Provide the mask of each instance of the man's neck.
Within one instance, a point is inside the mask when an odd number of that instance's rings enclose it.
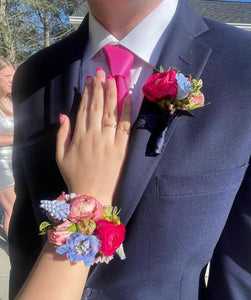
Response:
[[[164,0],[88,0],[89,7],[93,15],[97,20],[107,30],[115,37],[119,40],[123,39],[135,26],[139,23],[155,8]]]

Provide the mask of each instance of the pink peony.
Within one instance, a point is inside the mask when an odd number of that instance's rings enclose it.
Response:
[[[67,228],[68,228],[73,224],[67,220],[65,222],[58,226],[57,227],[55,230],[52,230],[48,232],[48,238],[49,242],[58,246],[64,245],[66,243],[66,239],[74,233],[75,232],[68,231]]]
[[[77,223],[77,222],[85,219],[89,220],[91,219],[95,220],[100,219],[103,213],[103,206],[94,198],[90,196],[83,195],[74,199],[70,204],[70,213],[68,217],[72,222]]]
[[[172,68],[171,70],[167,72],[163,72],[152,75],[146,82],[142,89],[144,94],[149,101],[151,101],[155,102],[167,96],[174,97],[177,93],[177,83],[176,74],[175,72]]]
[[[121,223],[118,225],[114,225],[112,221],[104,220],[102,219],[96,222],[96,230],[94,234],[101,242],[99,252],[105,255],[106,256],[112,256],[122,243],[124,239],[125,235],[125,228],[123,224]]]

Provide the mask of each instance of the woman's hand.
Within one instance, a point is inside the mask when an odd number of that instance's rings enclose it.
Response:
[[[87,77],[82,98],[77,116],[76,124],[73,136],[71,141],[71,128],[69,119],[66,115],[60,116],[61,127],[58,132],[57,139],[56,161],[67,186],[69,192],[74,192],[80,194],[90,195],[94,197],[104,205],[111,205],[126,155],[131,123],[132,106],[130,97],[125,98],[120,120],[118,122],[117,111],[117,93],[115,80],[109,76],[105,80],[105,72],[99,67],[93,80],[90,76]]]

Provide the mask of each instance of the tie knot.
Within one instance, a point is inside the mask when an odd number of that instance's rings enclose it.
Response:
[[[104,46],[103,50],[111,75],[115,77],[116,76],[121,76],[125,78],[127,77],[133,64],[134,60],[134,56],[130,51],[123,48],[119,46],[113,45],[108,45]]]

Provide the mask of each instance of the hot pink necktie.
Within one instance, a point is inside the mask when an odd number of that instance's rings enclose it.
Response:
[[[129,51],[119,46],[111,45],[106,45],[103,49],[106,59],[107,65],[108,65],[111,76],[113,76],[116,82],[118,95],[117,99],[118,116],[120,117],[121,112],[124,98],[125,94],[129,92],[129,89],[126,82],[126,78],[128,77],[129,73],[134,61],[134,55]]]

